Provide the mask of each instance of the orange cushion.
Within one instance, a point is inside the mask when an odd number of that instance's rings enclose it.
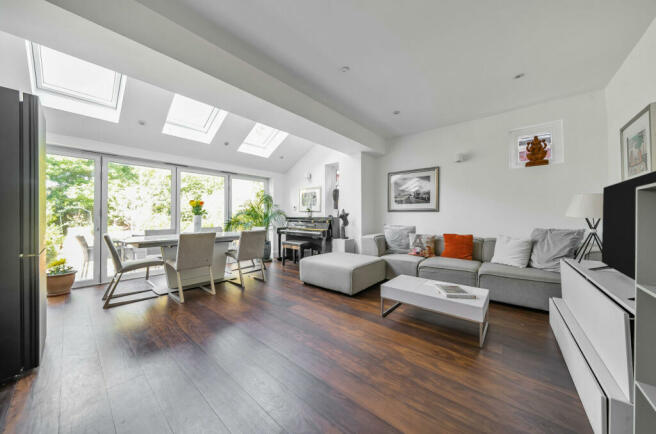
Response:
[[[441,256],[451,258],[472,260],[473,250],[473,235],[443,234],[445,246]]]

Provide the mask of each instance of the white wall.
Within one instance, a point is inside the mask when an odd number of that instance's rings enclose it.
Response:
[[[346,229],[347,237],[358,239],[362,233],[362,210],[363,206],[362,193],[362,168],[363,154],[346,154],[321,146],[317,145],[299,160],[284,176],[284,183],[287,194],[285,198],[279,197],[285,202],[278,202],[282,209],[290,216],[306,216],[306,213],[299,209],[299,188],[314,186],[321,186],[323,197],[331,192],[326,192],[325,179],[325,164],[339,163],[340,177],[340,190],[339,207],[349,213],[349,225]],[[333,214],[333,209],[326,210],[322,199],[322,209],[320,213],[313,214],[313,216],[325,216]],[[312,174],[312,180],[308,183],[306,176],[308,172]]]
[[[654,20],[607,86],[605,92],[607,105],[608,133],[608,151],[609,183],[614,183],[621,180],[620,130],[632,117],[649,104],[656,101],[656,20]]]
[[[380,232],[384,223],[416,225],[419,232],[436,233],[453,232],[489,236],[501,234],[527,236],[534,227],[554,227],[563,228],[584,227],[584,221],[565,217],[565,211],[573,194],[583,192],[600,192],[607,183],[607,154],[606,111],[603,90],[544,103],[485,118],[458,124],[398,139],[387,154],[377,159],[379,164],[367,165],[363,178],[377,177],[377,201],[375,212],[378,217],[372,224]],[[508,163],[509,131],[516,128],[562,119],[565,148],[565,163],[530,168],[510,169]],[[440,166],[439,212],[387,213],[387,172],[423,167]],[[468,153],[468,159],[461,163],[454,163],[455,152]]]

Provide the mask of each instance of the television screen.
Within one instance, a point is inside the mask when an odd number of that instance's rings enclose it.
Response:
[[[635,279],[635,212],[636,208],[635,199],[635,191],[637,187],[656,182],[656,171],[638,177],[605,187],[604,192],[603,223],[603,248],[602,257],[603,262],[629,276]]]

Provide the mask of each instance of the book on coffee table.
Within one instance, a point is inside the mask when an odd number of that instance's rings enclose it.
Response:
[[[440,293],[448,298],[467,299],[476,299],[476,295],[470,293],[461,287],[457,285],[448,285],[435,283],[431,285],[433,285]]]

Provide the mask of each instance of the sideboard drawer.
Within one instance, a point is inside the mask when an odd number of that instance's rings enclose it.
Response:
[[[598,434],[604,434],[608,432],[607,421],[607,398],[575,341],[557,307],[551,298],[550,302],[549,317],[551,326],[575,386],[594,432]]]

